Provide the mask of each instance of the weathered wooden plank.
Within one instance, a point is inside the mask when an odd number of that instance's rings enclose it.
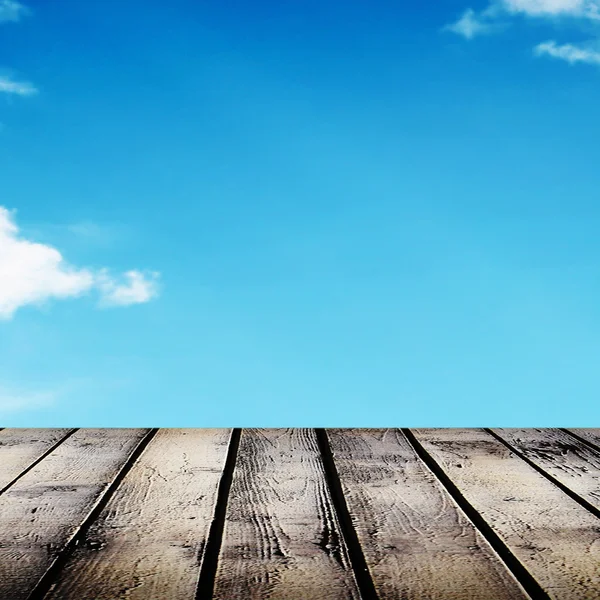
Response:
[[[297,600],[304,598],[314,600],[358,599],[359,595],[326,481],[314,430],[304,429],[243,430],[228,505],[223,539],[215,583],[214,600],[248,599]]]
[[[405,599],[456,600],[480,600],[487,597],[496,600],[515,600],[529,597],[494,551],[415,452],[402,433],[394,429],[328,430],[330,443],[348,507],[380,600]]]
[[[201,561],[214,511],[218,487],[226,457],[231,429],[159,430],[124,479],[59,574],[45,599],[76,600],[110,600],[121,598],[136,600],[171,598],[194,600]]]
[[[420,429],[412,431],[416,438],[450,478],[468,501],[483,517],[551,598],[563,600],[595,600],[600,588],[600,529],[598,519],[484,430],[470,429]]]
[[[597,448],[600,448],[600,429],[586,428],[576,428],[567,430],[571,432],[590,443]]]
[[[70,540],[110,483],[148,431],[136,429],[83,429],[76,432],[53,452],[21,478],[0,497],[0,597],[15,600],[25,599]]]
[[[68,429],[22,429],[10,428],[0,430],[0,491],[4,489],[11,482],[62,439],[72,430]]]
[[[564,431],[557,429],[493,429],[494,433],[510,444],[528,459],[593,506],[600,510],[600,454]]]

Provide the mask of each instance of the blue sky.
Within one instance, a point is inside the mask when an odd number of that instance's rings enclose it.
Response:
[[[600,17],[598,0],[500,0],[491,3],[362,1],[220,2],[129,0],[118,4],[73,0],[58,2],[0,0],[0,422],[6,426],[600,426],[600,237],[600,118]]]

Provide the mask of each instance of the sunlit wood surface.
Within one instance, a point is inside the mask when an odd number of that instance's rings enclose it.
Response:
[[[518,599],[600,600],[600,430],[588,429],[97,429],[1,429],[0,434],[0,600],[42,599],[65,600],[259,599],[278,600],[505,600]]]

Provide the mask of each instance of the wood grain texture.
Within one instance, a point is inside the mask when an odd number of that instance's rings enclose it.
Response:
[[[46,598],[70,600],[157,599],[194,599],[203,551],[214,512],[217,491],[227,453],[231,430],[221,429],[165,429],[158,432],[125,478],[62,570]]]
[[[329,430],[328,434],[347,504],[380,600],[419,600],[425,598],[432,600],[488,600],[512,600],[528,598],[518,582],[432,473],[416,454],[401,431],[393,429],[360,429],[356,430]]]
[[[539,583],[549,596],[557,600],[597,600],[600,587],[600,524],[598,519],[570,498],[528,464],[483,430],[467,429],[417,429],[412,432],[426,450],[439,464],[469,502],[482,516]]]
[[[573,429],[567,429],[571,432],[580,437],[593,445],[597,448],[600,448],[600,429],[584,428],[577,428]]]
[[[325,478],[314,431],[305,429],[243,430],[227,510],[225,528],[215,583],[214,600],[246,599],[293,600],[307,599],[314,600],[359,599],[358,592]]]
[[[68,429],[15,429],[11,428],[0,430],[0,491],[62,439],[72,430]]]
[[[600,509],[600,454],[572,436],[558,429],[493,429],[495,433],[514,447],[535,464],[568,488],[580,496],[596,508]]]
[[[79,527],[124,463],[146,434],[148,430],[118,429],[82,429],[77,431],[48,456],[20,479],[0,497],[0,598],[19,600],[26,598]]]

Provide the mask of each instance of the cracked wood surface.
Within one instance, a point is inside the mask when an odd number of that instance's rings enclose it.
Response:
[[[62,570],[47,598],[59,600],[110,600],[124,597],[132,600],[194,598],[202,555],[213,516],[219,482],[226,457],[231,430],[223,429],[191,430],[177,429],[158,432],[138,459]]]
[[[596,508],[600,510],[600,454],[564,431],[556,429],[494,429],[493,431],[535,464],[568,488],[580,496]]]
[[[515,600],[529,598],[512,574],[435,477],[417,455],[401,431],[394,429],[329,430],[328,435],[349,510],[377,591],[381,600],[418,600],[425,598],[432,600],[473,599]]]
[[[576,428],[574,429],[569,429],[569,431],[585,440],[590,444],[595,447],[596,450],[600,449],[600,429],[585,428],[581,429]]]
[[[72,430],[66,429],[2,429],[0,433],[0,491],[3,489],[60,441]]]
[[[469,502],[483,517],[551,598],[558,600],[592,600],[598,597],[600,586],[600,521],[487,432],[479,429],[417,429],[412,432],[426,450],[439,464]]]
[[[193,600],[359,600],[417,600],[501,600],[533,598],[597,600],[600,587],[600,523],[598,519],[600,467],[600,429],[414,429],[410,433],[395,429],[329,429],[325,436],[308,429],[252,429],[237,431],[225,429],[80,429],[4,429],[0,431],[0,495],[0,598],[10,600],[156,600],[169,597]],[[369,568],[355,577],[353,568],[361,568],[363,555]]]
[[[249,429],[242,432],[238,458],[228,502],[225,527],[215,584],[214,598],[219,600],[246,599],[295,600],[303,599],[318,600],[358,599],[359,595],[324,474],[314,429]]]
[[[20,600],[27,598],[36,585],[74,534],[142,439],[148,430],[120,429],[88,429],[77,431],[48,456],[20,479],[0,497],[0,599]]]

